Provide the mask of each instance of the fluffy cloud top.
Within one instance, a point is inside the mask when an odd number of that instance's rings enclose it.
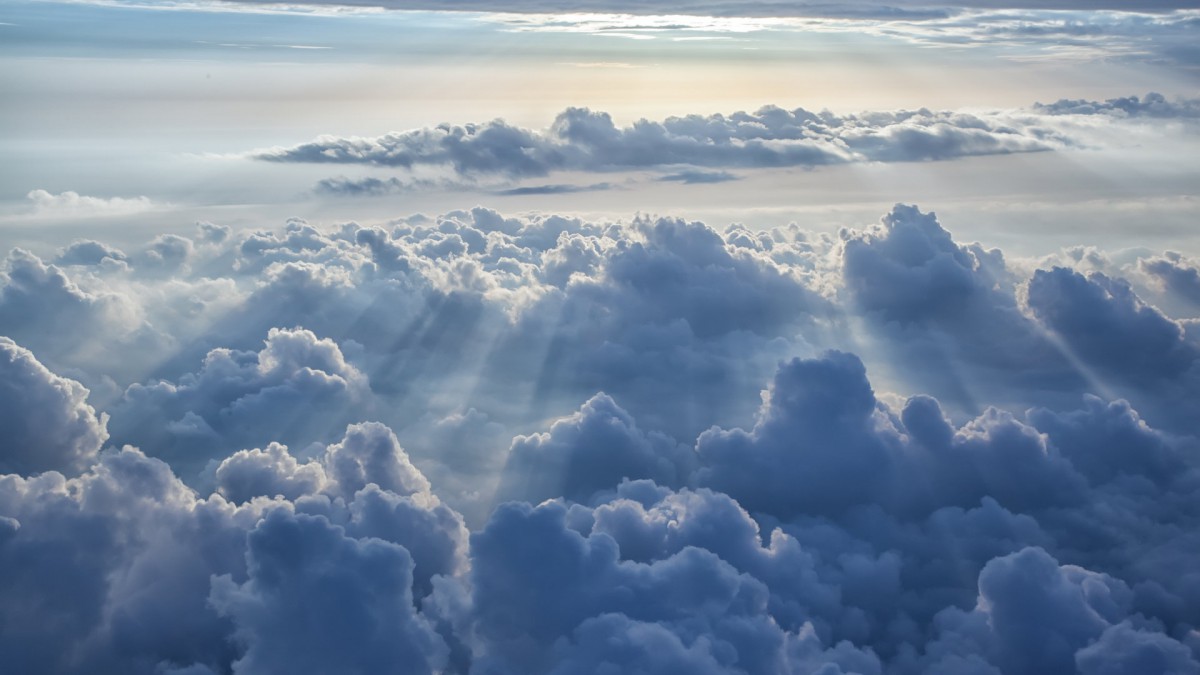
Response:
[[[278,441],[289,442],[311,436],[314,425],[324,430],[347,409],[361,400],[368,387],[365,376],[346,360],[336,344],[303,329],[271,329],[259,353],[220,349],[208,352],[198,372],[184,375],[178,383],[164,382],[131,385],[113,410],[112,427],[115,441],[146,447],[155,455],[171,460],[183,472],[187,466],[197,470],[216,454],[229,452],[232,448]],[[306,412],[310,407],[323,411],[318,419]]]
[[[235,639],[246,647],[242,656],[231,665],[234,673],[286,673],[302,671],[371,673],[396,669],[401,664],[407,673],[432,673],[440,671],[448,650],[427,622],[413,608],[411,587],[412,561],[405,547],[377,539],[353,539],[323,518],[273,511],[248,536],[246,556],[249,580],[238,585],[228,576],[214,578],[210,602],[217,613],[230,618],[236,627]]]
[[[0,338],[0,435],[3,439],[3,451],[0,455],[0,472],[26,474],[52,470],[74,474],[89,466],[108,437],[105,425],[108,415],[98,414],[87,402],[88,391],[78,382],[55,375],[39,362],[29,350],[18,345],[9,338]]]
[[[605,223],[550,215],[510,217],[482,208],[367,226],[351,223],[328,229],[293,220],[279,230],[240,232],[206,224],[194,238],[158,237],[125,253],[99,241],[72,244],[52,263],[14,251],[0,297],[0,345],[0,431],[0,659],[16,672],[172,674],[339,672],[546,673],[592,672],[915,675],[919,673],[1197,673],[1200,669],[1199,500],[1195,321],[1165,313],[1149,299],[1187,291],[1191,263],[1179,254],[1143,255],[1120,267],[1104,256],[1063,255],[1068,266],[1024,271],[995,250],[957,241],[932,214],[901,204],[873,227],[822,237],[793,226],[763,232],[655,217]],[[63,347],[77,335],[154,335],[158,341],[114,340],[98,355]],[[90,401],[82,381],[107,383],[118,395]],[[957,377],[921,377],[948,363]],[[71,329],[32,331],[27,319]],[[153,359],[151,374],[126,364]]]

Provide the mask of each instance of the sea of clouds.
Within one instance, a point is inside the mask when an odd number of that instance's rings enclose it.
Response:
[[[189,674],[406,673],[1186,674],[1200,673],[1200,358],[1198,262],[1182,254],[1071,249],[1040,260],[1007,260],[1002,251],[956,241],[934,214],[900,204],[873,226],[818,235],[794,223],[765,231],[643,216],[607,223],[540,213],[513,218],[482,207],[378,225],[317,227],[301,221],[253,232],[201,222],[192,237],[161,235],[130,251],[81,240],[48,255],[10,251],[0,278],[0,464],[0,653],[6,672]]]

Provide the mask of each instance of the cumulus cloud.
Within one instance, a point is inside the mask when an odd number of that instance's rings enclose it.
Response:
[[[83,240],[74,242],[65,248],[62,252],[53,262],[59,265],[99,265],[109,261],[116,263],[126,260],[127,256],[120,250],[94,240]]]
[[[701,667],[703,672],[721,672],[734,666],[750,672],[773,672],[786,664],[786,635],[768,619],[765,611],[766,587],[748,575],[741,574],[709,551],[689,547],[663,560],[646,564],[621,561],[617,544],[605,534],[582,535],[568,525],[568,511],[561,504],[551,503],[535,508],[514,504],[500,506],[489,525],[472,540],[471,604],[475,631],[489,643],[489,652],[480,665],[494,670],[530,672],[567,672],[554,669],[574,664],[591,671],[607,661],[639,668],[657,643],[667,645],[657,665],[666,672],[690,663]]]
[[[918,208],[898,204],[875,228],[843,233],[841,273],[846,299],[866,317],[873,333],[883,337],[889,363],[903,371],[906,377],[959,411],[974,415],[982,410],[978,400],[1008,401],[1008,392],[1018,392],[1019,404],[1039,403],[1028,397],[1037,391],[1053,400],[1055,393],[1070,392],[1068,403],[1074,401],[1081,386],[1080,377],[1042,330],[1023,313],[1018,297],[1018,279],[1009,269],[1002,252],[975,244],[960,244],[943,228],[934,213],[922,213]]]
[[[84,340],[101,336],[137,342],[141,328],[137,306],[122,294],[105,290],[89,291],[81,287],[59,266],[46,263],[31,252],[17,248],[8,253],[4,271],[0,275],[0,330],[19,341],[32,343],[56,357],[69,357],[70,352],[89,349]],[[80,249],[67,257],[84,254]]]
[[[229,617],[236,627],[234,637],[246,650],[231,666],[234,673],[279,673],[315,670],[326,672],[381,672],[401,664],[408,673],[432,673],[440,671],[447,649],[430,625],[414,611],[411,592],[412,560],[404,547],[377,539],[352,539],[323,518],[276,511],[266,517],[248,536],[246,556],[248,580],[238,585],[228,575],[214,578],[210,602],[219,615]]]
[[[165,464],[128,448],[102,453],[93,467],[75,479],[51,471],[29,479],[11,475],[0,478],[0,511],[4,525],[0,546],[4,596],[14,600],[0,606],[6,629],[0,648],[7,664],[26,672],[292,672],[318,662],[367,673],[403,661],[407,670],[435,672],[445,660],[448,649],[418,608],[418,599],[430,592],[432,576],[460,574],[467,535],[459,517],[427,493],[399,494],[371,483],[353,495],[332,494],[318,481],[293,481],[293,494],[233,504],[216,493],[204,500],[180,482]],[[387,429],[348,429],[346,444],[365,432],[383,436],[394,463],[407,464],[402,449],[386,443]],[[223,477],[245,488],[233,475],[246,472],[246,456],[236,456]],[[393,472],[383,461],[368,468],[382,467],[381,483]],[[288,460],[278,445],[269,452],[276,460]],[[328,457],[317,467],[336,475]],[[296,462],[276,461],[281,474]],[[300,637],[311,652],[297,648]]]
[[[1132,594],[1127,586],[1117,579],[1076,567],[1059,565],[1055,559],[1039,548],[1028,548],[1016,553],[990,561],[979,575],[979,601],[971,613],[949,610],[939,618],[944,634],[933,645],[932,654],[943,659],[951,658],[962,649],[999,667],[1000,672],[1057,673],[1073,670],[1076,653],[1097,639],[1105,629],[1127,617],[1131,609]]]
[[[556,673],[601,671],[848,674],[1197,672],[1200,554],[1194,323],[1169,317],[1138,295],[1144,287],[1185,294],[1192,264],[1180,254],[1140,254],[1121,266],[1101,252],[1078,251],[1027,271],[996,250],[957,241],[933,214],[899,205],[876,226],[819,236],[793,226],[762,231],[653,217],[611,222],[543,214],[508,216],[482,207],[379,224],[322,227],[296,220],[274,230],[239,231],[206,224],[194,238],[157,237],[140,246],[78,241],[49,262],[19,250],[9,257],[0,317],[20,338],[0,341],[6,390],[0,494],[0,659],[20,672],[234,673],[345,669],[350,672]],[[97,356],[60,347],[63,334],[95,337],[132,323],[163,336],[156,351],[118,339]],[[974,405],[958,405],[945,379],[923,374],[954,363]],[[108,372],[117,396],[101,401],[79,382]],[[119,365],[138,356],[155,362],[148,373]],[[42,353],[74,358],[68,372]]]
[[[865,113],[843,116],[767,106],[753,113],[739,112],[729,115],[674,117],[658,122],[643,119],[627,127],[618,127],[607,113],[572,107],[558,115],[548,130],[537,130],[513,126],[502,120],[462,126],[442,125],[368,138],[322,137],[303,145],[254,151],[253,157],[265,161],[350,164],[405,168],[446,167],[463,176],[533,177],[564,170],[600,172],[689,166],[710,169],[781,167],[806,167],[864,161],[929,161],[976,155],[1048,150],[1068,142],[1066,137],[1031,120],[996,114],[979,115],[925,110]],[[342,193],[390,191],[400,182],[371,179],[357,182],[338,181],[321,184]],[[724,171],[667,171],[665,179],[698,182],[729,179]]]
[[[1156,283],[1171,296],[1189,305],[1192,312],[1200,308],[1200,270],[1177,252],[1167,252],[1163,256],[1140,259],[1138,263],[1140,271],[1154,279]]]
[[[597,492],[611,489],[624,479],[649,479],[665,485],[679,484],[691,472],[692,452],[661,433],[646,433],[640,430],[632,417],[607,395],[598,394],[584,404],[578,412],[554,422],[548,433],[517,437],[513,442],[499,492],[501,498],[537,502],[558,497],[586,502]]]
[[[778,372],[753,429],[712,429],[701,434],[696,445],[704,464],[698,475],[700,482],[734,496],[749,509],[787,517],[806,514],[835,516],[856,505],[883,504],[893,513],[932,510],[947,506],[968,507],[989,496],[1010,509],[1021,511],[1057,503],[1078,501],[1084,483],[1071,466],[1034,429],[1007,413],[992,408],[957,430],[948,422],[934,398],[911,397],[899,416],[876,399],[861,362],[853,355],[834,352],[819,359],[791,361]]]
[[[336,344],[303,329],[271,329],[258,353],[221,349],[208,352],[198,372],[186,374],[177,382],[164,381],[131,385],[113,409],[111,424],[114,441],[146,448],[155,456],[170,460],[185,475],[203,468],[210,460],[227,455],[231,450],[278,440],[289,443],[297,439],[311,439],[316,429],[330,430],[348,415],[363,413],[352,408],[365,402],[369,387],[366,376],[347,362]],[[314,416],[310,410],[322,411]]]
[[[107,415],[97,413],[87,402],[88,391],[78,382],[55,375],[39,362],[31,352],[7,338],[0,337],[0,389],[3,393],[0,433],[3,437],[3,452],[0,456],[0,472],[27,475],[49,471],[76,473],[89,465],[108,437],[106,427]]]
[[[1126,383],[1162,404],[1154,409],[1168,420],[1186,426],[1198,410],[1195,392],[1200,390],[1200,345],[1183,325],[1143,302],[1126,280],[1111,278],[1097,271],[1085,275],[1070,269],[1057,267],[1050,270],[1037,270],[1029,282],[1027,292],[1029,309],[1040,321],[1062,339],[1069,351],[1105,375]]]

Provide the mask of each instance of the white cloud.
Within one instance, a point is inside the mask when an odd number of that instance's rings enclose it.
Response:
[[[147,211],[157,207],[149,198],[142,196],[130,198],[116,197],[107,198],[87,196],[70,191],[55,194],[42,189],[36,189],[29,192],[26,196],[36,214],[57,217],[95,217],[128,215]]]

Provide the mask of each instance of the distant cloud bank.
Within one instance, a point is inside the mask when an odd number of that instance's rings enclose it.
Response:
[[[563,172],[605,173],[643,171],[660,173],[656,180],[692,184],[737,180],[736,170],[774,168],[807,168],[850,163],[943,161],[974,156],[1046,151],[1087,145],[1096,124],[1082,118],[1097,117],[1114,124],[1145,119],[1192,121],[1200,117],[1200,102],[1189,99],[1171,100],[1154,93],[1104,101],[1062,100],[1024,110],[999,112],[907,111],[865,112],[853,116],[767,106],[752,113],[677,116],[660,121],[640,120],[628,126],[617,126],[607,113],[572,107],[557,116],[549,128],[541,130],[514,126],[500,119],[480,124],[434,126],[367,138],[324,136],[306,144],[252,151],[250,157],[267,162],[360,165],[405,170],[411,177],[326,178],[316,186],[316,192],[342,196],[369,196],[432,188],[451,189],[461,187],[497,191],[506,194],[541,194],[612,188],[614,184],[488,187],[499,181],[511,181]]]
[[[863,161],[920,161],[948,159],[965,156],[1047,150],[1067,140],[1055,131],[996,117],[924,110],[875,113],[848,116],[766,107],[753,113],[669,118],[662,122],[642,120],[628,127],[617,127],[607,113],[572,107],[559,115],[547,131],[512,126],[502,120],[462,126],[443,125],[369,138],[324,137],[295,147],[255,151],[252,156],[264,161],[375,165],[410,169],[425,166],[449,166],[459,175],[545,176],[553,171],[618,171],[683,165],[712,168],[740,168],[814,166]]]
[[[151,210],[156,206],[149,198],[142,196],[132,198],[114,197],[109,198],[81,195],[73,191],[66,191],[55,194],[43,189],[34,189],[26,195],[36,214],[62,216],[99,216],[126,215]]]

